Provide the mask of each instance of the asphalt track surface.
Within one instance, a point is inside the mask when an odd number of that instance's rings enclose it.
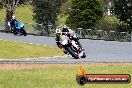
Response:
[[[96,62],[100,63],[104,62],[108,63],[110,62],[115,63],[119,62],[122,63],[123,62],[127,63],[131,63],[132,61],[132,42],[122,42],[112,41],[94,40],[84,39],[80,39],[80,41],[82,45],[85,50],[87,57],[83,59],[75,59],[71,57],[61,57],[43,58],[33,58],[29,59],[13,60],[1,60],[0,63],[32,63],[77,63]],[[0,39],[7,40],[13,40],[22,42],[26,42],[36,44],[44,44],[51,45],[57,47],[55,43],[54,37],[36,36],[29,35],[27,36],[16,36],[12,34],[0,33]]]

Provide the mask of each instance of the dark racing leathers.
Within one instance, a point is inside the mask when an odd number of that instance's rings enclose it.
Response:
[[[59,48],[62,48],[61,43],[61,35],[62,34],[58,33],[56,35],[55,41],[56,39],[56,43]]]
[[[15,23],[18,21],[16,19],[12,19],[10,22],[11,31],[12,33],[15,28]]]

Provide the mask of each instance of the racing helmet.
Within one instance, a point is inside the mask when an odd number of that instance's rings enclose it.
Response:
[[[67,28],[66,24],[65,26],[64,24],[63,28]]]
[[[16,19],[15,16],[12,16],[12,19]]]
[[[59,28],[58,27],[55,31],[56,35],[58,33],[61,33],[61,29]]]
[[[63,32],[69,32],[68,27],[65,25],[64,24],[62,31]]]

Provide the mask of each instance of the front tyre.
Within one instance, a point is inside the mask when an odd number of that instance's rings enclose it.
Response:
[[[81,55],[81,58],[85,58],[86,56],[86,54],[84,52],[82,57]]]
[[[23,35],[26,36],[27,36],[27,34],[25,30],[23,30]]]

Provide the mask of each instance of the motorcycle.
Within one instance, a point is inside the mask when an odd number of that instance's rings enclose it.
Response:
[[[83,48],[79,45],[78,44],[77,42],[69,38],[68,36],[62,35],[61,38],[61,42],[57,43],[57,44],[59,47],[59,48],[63,48],[65,54],[69,54],[76,59],[83,58],[87,57],[86,56]],[[75,46],[76,44],[79,49],[77,50]],[[60,45],[59,46],[59,44],[60,44]],[[60,47],[60,46],[61,46],[62,47]]]
[[[14,30],[12,30],[15,36],[16,35],[18,34],[26,36],[27,34],[24,28],[24,24],[21,22],[16,22],[15,25]]]

